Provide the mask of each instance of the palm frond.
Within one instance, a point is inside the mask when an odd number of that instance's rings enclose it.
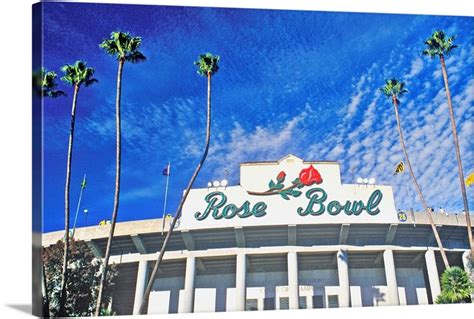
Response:
[[[86,86],[87,87],[93,84],[94,83],[98,83],[98,80],[94,78],[87,80],[84,82],[85,87]]]
[[[440,298],[435,302],[440,303],[456,303],[461,302],[469,298],[474,291],[474,286],[472,282],[469,277],[469,274],[458,266],[454,266],[450,268],[445,270],[441,277],[441,293]]]
[[[128,54],[125,58],[126,61],[133,63],[137,63],[141,62],[146,61],[146,57],[140,52],[138,51],[133,51],[132,53]]]
[[[57,96],[65,95],[63,91],[56,90],[57,85],[56,81],[57,75],[54,71],[49,71],[43,67],[37,71],[32,73],[33,87],[33,91],[36,96],[49,97],[59,97]]]
[[[48,94],[46,95],[52,97],[53,97],[56,98],[54,97],[64,96],[66,95],[64,91],[58,90],[51,90],[44,93]]]
[[[454,49],[458,47],[454,42],[456,37],[455,35],[447,37],[443,30],[436,30],[425,42],[426,47],[422,54],[433,58],[436,56],[449,55],[452,51]]]
[[[134,37],[128,32],[117,31],[113,31],[111,34],[109,39],[104,39],[102,43],[98,46],[103,49],[104,49],[107,54],[114,56],[119,60],[123,59],[123,60],[134,63],[145,61],[146,57],[138,50],[140,46],[142,41],[141,37]]]
[[[387,80],[386,79],[385,84],[382,88],[378,89],[383,92],[384,95],[390,98],[396,97],[395,98],[397,103],[399,103],[398,97],[400,97],[409,91],[405,88],[405,83],[401,82],[396,79],[392,78],[393,79]]]
[[[198,67],[197,73],[202,76],[206,76],[209,74],[213,75],[213,74],[217,73],[219,69],[219,65],[218,65],[220,58],[220,56],[211,54],[212,53],[208,53],[199,55],[199,59],[193,63]]]
[[[93,68],[87,67],[87,63],[81,60],[77,61],[73,65],[69,64],[64,65],[61,69],[65,74],[61,79],[63,81],[67,84],[72,86],[84,84],[88,86],[99,81],[93,78],[93,75],[95,71]]]

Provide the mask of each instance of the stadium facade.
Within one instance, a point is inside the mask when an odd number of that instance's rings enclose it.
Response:
[[[369,306],[431,304],[440,292],[439,277],[444,268],[432,231],[424,212],[397,212],[391,186],[370,184],[342,184],[339,164],[335,162],[307,162],[291,154],[275,162],[242,163],[240,167],[240,185],[203,188],[191,190],[165,255],[148,302],[148,313],[174,313]],[[164,239],[161,230],[169,228],[169,220],[153,219],[117,223],[111,261],[118,265],[119,272],[113,294],[112,309],[119,314],[136,314],[143,299],[143,294],[148,278]],[[464,215],[435,213],[434,219],[451,265],[468,268],[468,243]],[[77,228],[75,238],[86,241],[98,259],[103,257],[110,225]],[[43,234],[43,246],[52,245],[63,236],[62,231]]]

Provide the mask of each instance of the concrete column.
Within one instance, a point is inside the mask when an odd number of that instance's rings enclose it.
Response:
[[[439,276],[436,264],[435,254],[433,250],[429,249],[430,250],[427,250],[425,254],[425,258],[427,270],[433,303],[435,303],[434,302],[441,291],[440,285]]]
[[[470,259],[470,250],[468,250],[463,253],[462,258],[464,269],[469,275],[472,281],[473,280],[474,282],[474,264]],[[471,301],[474,302],[474,291],[471,295]]]
[[[462,258],[464,269],[467,273],[471,275],[471,278],[474,274],[474,265],[470,259],[470,250],[468,250],[463,253]]]
[[[139,310],[142,302],[143,301],[143,297],[147,282],[148,268],[148,262],[145,260],[141,260],[138,264],[138,268],[136,284],[133,310],[133,314],[139,314]]]
[[[339,296],[339,307],[350,307],[350,292],[349,277],[348,260],[348,256],[347,251],[343,250],[339,250],[337,253],[337,257],[338,273],[340,293]]]
[[[288,269],[288,282],[289,304],[289,309],[299,309],[299,294],[298,271],[298,267],[297,252],[289,252],[287,257]]]
[[[396,276],[396,271],[394,261],[393,251],[390,249],[388,249],[383,252],[384,266],[387,285],[388,291],[388,301],[390,305],[400,305],[399,297],[397,281]]]
[[[195,269],[195,265],[196,261],[195,257],[187,257],[185,275],[185,280],[184,291],[183,298],[184,296],[183,305],[183,313],[189,313],[193,312],[194,294],[194,287]]]
[[[245,311],[246,297],[246,255],[242,253],[238,253],[236,257],[236,311]]]

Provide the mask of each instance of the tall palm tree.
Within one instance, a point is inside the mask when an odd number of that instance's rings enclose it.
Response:
[[[77,61],[72,65],[67,64],[60,69],[66,74],[60,80],[73,87],[73,97],[71,113],[70,127],[66,170],[65,193],[65,234],[64,239],[65,243],[60,293],[60,306],[59,311],[60,315],[66,315],[64,306],[66,301],[66,289],[68,277],[69,242],[69,225],[70,205],[69,201],[70,189],[71,164],[72,162],[73,142],[77,100],[79,90],[82,85],[89,86],[98,81],[93,77],[94,73],[94,69],[86,66],[86,63],[82,61]]]
[[[446,268],[449,268],[449,263],[437,230],[433,220],[432,211],[428,206],[418,183],[413,171],[408,155],[405,144],[399,116],[398,107],[400,101],[397,99],[409,91],[407,91],[404,86],[404,83],[399,81],[395,79],[386,80],[386,84],[380,89],[387,97],[392,99],[392,105],[393,103],[396,118],[400,141],[401,146],[404,154],[405,161],[408,167],[412,180],[414,184],[419,197],[425,211],[427,215],[434,235],[438,246],[440,250],[441,255]]]
[[[39,97],[50,97],[54,98],[65,94],[64,92],[56,89],[57,85],[56,81],[57,75],[54,71],[49,71],[43,67],[38,71],[33,73],[33,90],[35,95]]]
[[[424,42],[427,47],[423,52],[423,55],[431,57],[432,59],[439,55],[441,65],[448,106],[449,113],[455,148],[456,160],[457,158],[458,173],[463,201],[468,236],[471,252],[471,258],[474,258],[474,243],[471,228],[471,224],[466,189],[464,179],[463,169],[458,138],[455,118],[452,104],[447,72],[445,62],[445,56],[447,56],[458,46],[453,44],[456,36],[447,37],[443,30],[437,30]]]
[[[42,97],[48,97],[55,98],[66,94],[63,91],[57,90],[56,91],[57,85],[56,81],[57,75],[54,71],[48,71],[46,68],[42,67],[37,71],[32,74],[33,95],[39,98]],[[42,286],[44,302],[43,305],[43,314],[48,317],[50,316],[49,309],[49,296],[47,286],[44,263],[42,266]]]
[[[207,102],[206,133],[206,137],[204,151],[200,161],[197,166],[194,173],[191,178],[180,202],[176,213],[173,219],[168,232],[165,238],[161,249],[144,293],[144,296],[139,311],[139,315],[144,313],[151,290],[160,265],[166,250],[167,245],[172,234],[177,220],[181,217],[182,208],[192,186],[202,167],[207,156],[210,142],[211,124],[211,77],[218,72],[219,68],[218,63],[220,58],[218,55],[214,55],[210,53],[205,54],[201,54],[198,59],[194,64],[198,67],[198,74],[207,77]]]
[[[98,293],[97,303],[95,312],[95,316],[99,316],[102,302],[103,291],[106,278],[107,269],[109,261],[113,235],[114,235],[119,205],[120,185],[121,159],[121,97],[122,75],[123,69],[125,62],[138,63],[146,60],[146,58],[139,50],[142,41],[141,37],[136,37],[127,32],[113,31],[108,39],[104,39],[99,46],[106,51],[106,53],[116,58],[118,62],[118,67],[116,93],[116,166],[115,189],[111,226],[106,248]]]

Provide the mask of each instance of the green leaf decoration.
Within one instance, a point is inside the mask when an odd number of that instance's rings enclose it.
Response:
[[[301,191],[294,189],[293,188],[292,192],[291,192],[294,197],[299,197],[302,193]]]
[[[286,199],[284,200],[289,200],[290,199],[286,193],[287,192],[281,192],[280,194],[282,198]]]
[[[268,185],[270,189],[274,189],[276,185],[274,181],[272,180],[271,179]]]
[[[297,185],[295,186],[300,189],[304,187],[304,186],[301,182],[299,178],[299,177],[294,180],[292,182],[293,185]]]
[[[274,185],[274,189],[278,189],[278,190],[283,188],[285,186],[281,183],[277,183],[279,184]]]

